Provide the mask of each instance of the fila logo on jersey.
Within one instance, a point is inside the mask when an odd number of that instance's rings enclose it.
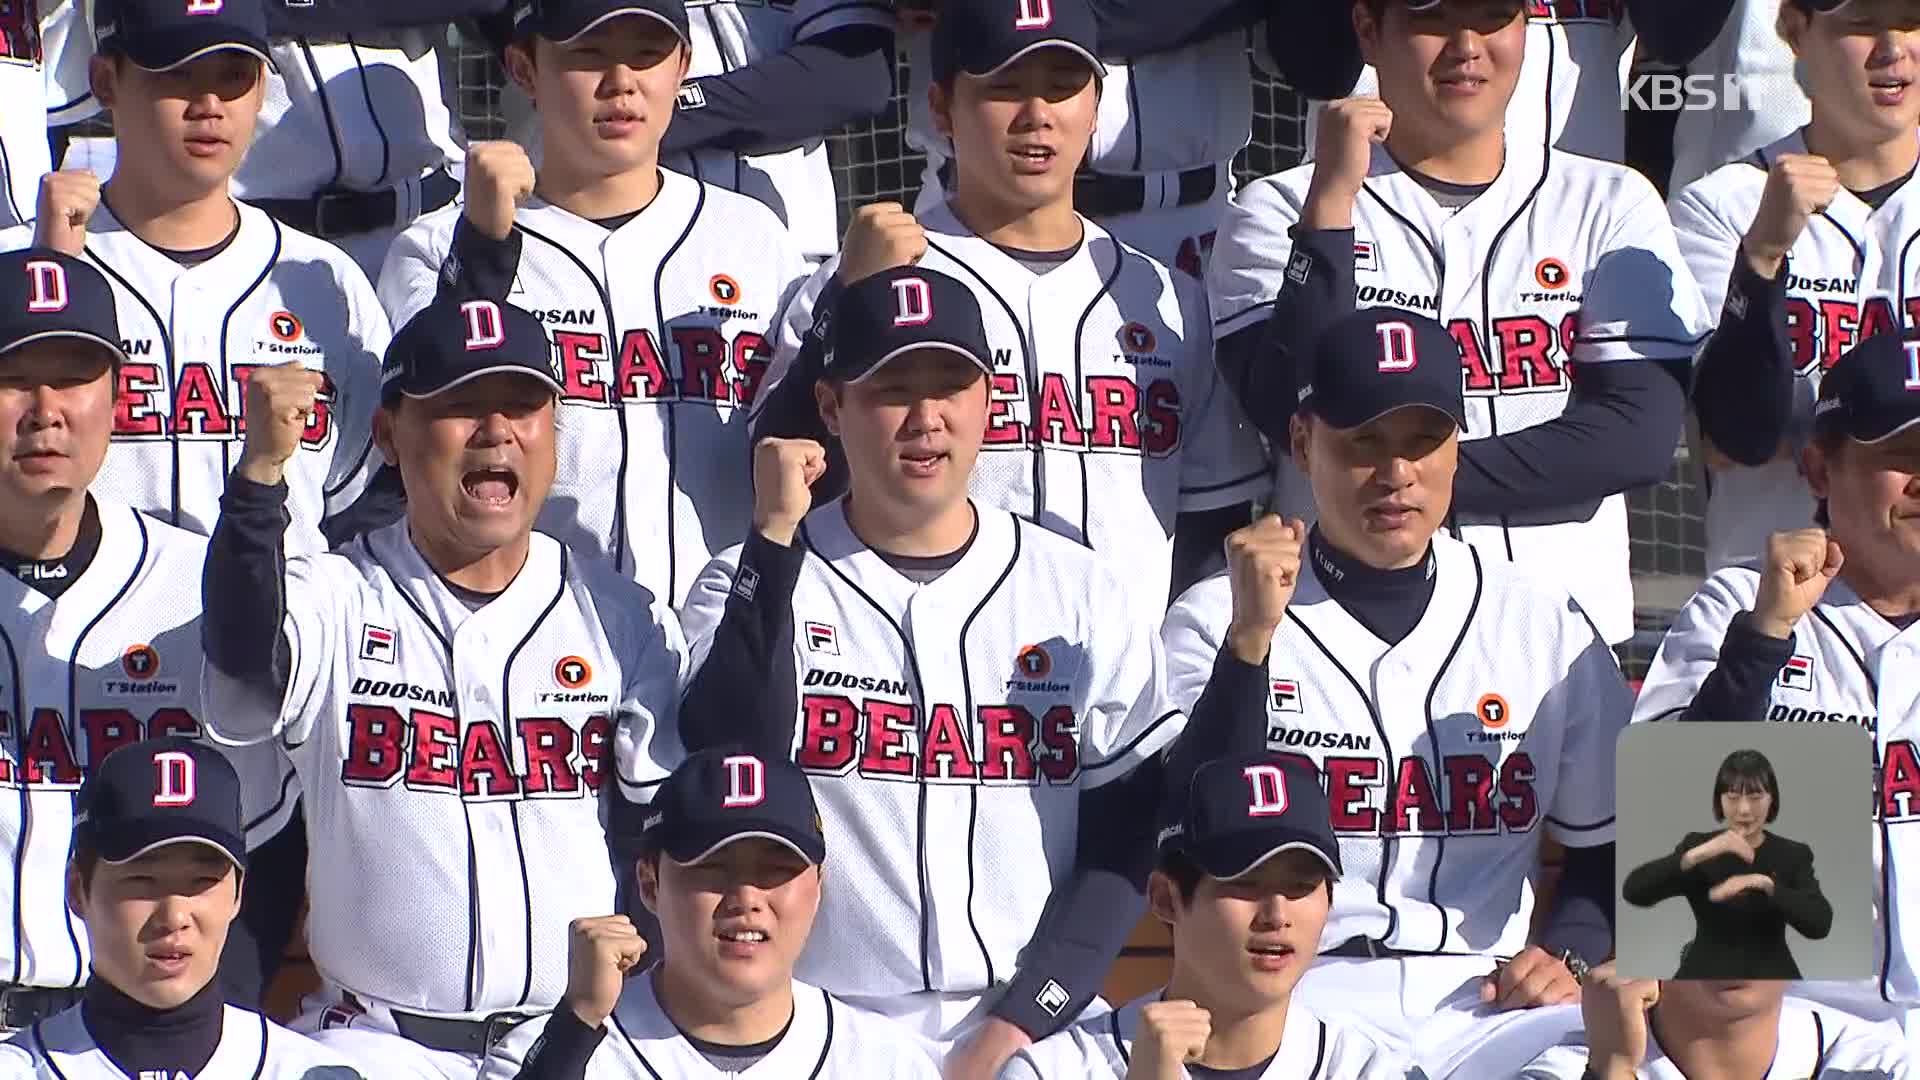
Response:
[[[1803,654],[1794,654],[1783,665],[1778,675],[1778,682],[1781,687],[1789,689],[1806,690],[1813,690],[1813,663],[1811,657]]]
[[[185,753],[174,751],[167,751],[155,754],[152,760],[156,770],[156,781],[152,804],[156,809],[191,806],[196,797],[197,777],[194,759]]]
[[[1035,996],[1035,1004],[1050,1015],[1057,1018],[1071,1001],[1069,993],[1056,981],[1049,979]]]
[[[1354,248],[1354,258],[1356,272],[1367,271],[1376,271],[1378,267],[1375,247],[1371,241],[1355,241]]]
[[[25,271],[29,277],[29,284],[27,308],[30,313],[54,313],[64,310],[68,305],[67,277],[63,265],[49,260],[29,260],[25,265]]]
[[[1376,326],[1376,333],[1380,341],[1381,353],[1377,366],[1380,373],[1403,373],[1417,368],[1418,358],[1411,325],[1401,321],[1390,321]]]
[[[963,721],[961,708],[940,702],[924,712],[911,703],[870,697],[858,701],[844,695],[806,694],[801,701],[802,733],[795,761],[810,774],[842,777],[854,772],[867,779],[993,785],[1070,784],[1079,774],[1079,720],[1070,704],[1060,703],[1035,711],[1020,703],[976,705],[970,722]]]
[[[750,808],[762,804],[765,798],[764,787],[765,766],[763,760],[751,755],[734,755],[723,759],[722,764],[727,776],[728,787],[722,801],[723,808],[728,809]]]
[[[467,333],[465,344],[466,352],[497,349],[504,341],[504,335],[502,315],[497,303],[489,300],[474,300],[461,304],[461,311],[466,323]]]
[[[1284,774],[1278,765],[1262,764],[1245,767],[1242,774],[1249,783],[1250,795],[1246,816],[1255,817],[1279,816],[1285,813],[1288,801]]]
[[[347,711],[348,738],[341,769],[341,782],[354,787],[391,788],[398,782],[414,792],[455,795],[467,801],[514,800],[524,798],[581,797],[598,793],[612,729],[610,717],[597,713],[577,725],[561,717],[513,717],[508,731],[491,719],[462,720],[457,717],[418,707],[405,714],[387,704],[353,703]]]
[[[569,330],[549,331],[558,359],[558,376],[566,402],[600,407],[674,401],[751,405],[773,355],[764,334],[743,330],[730,339],[715,325],[680,325],[667,328],[672,351],[664,355],[652,329],[626,330],[610,360],[608,335]],[[744,292],[733,285],[734,304],[702,308],[705,317],[745,321],[755,316],[737,305]],[[669,360],[677,356],[679,361],[677,374]],[[715,285],[711,288],[726,291],[727,285]]]
[[[364,624],[358,655],[360,659],[392,665],[396,663],[396,640],[393,630],[371,624]]]
[[[838,656],[840,654],[837,643],[835,626],[820,622],[805,622],[804,627],[805,640],[809,651]]]
[[[912,277],[896,280],[892,286],[896,301],[896,314],[892,323],[896,328],[918,326],[930,323],[933,317],[933,307],[928,283],[923,278]]]
[[[703,88],[696,82],[688,82],[681,86],[676,97],[676,107],[681,110],[692,110],[704,108],[707,103]]]
[[[1043,29],[1051,25],[1053,18],[1050,0],[1020,0],[1019,13],[1014,24],[1016,30],[1032,30]]]
[[[1297,681],[1290,679],[1275,679],[1270,682],[1269,711],[1301,713],[1303,709]]]
[[[86,776],[113,750],[147,739],[173,735],[195,738],[202,736],[202,726],[190,712],[174,706],[156,709],[144,721],[125,707],[81,709],[76,723],[70,723],[60,709],[34,708],[23,734],[11,712],[0,711],[0,741],[16,750],[10,759],[0,759],[0,786],[76,790]]]

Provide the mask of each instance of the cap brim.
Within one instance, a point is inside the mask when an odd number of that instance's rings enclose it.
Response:
[[[858,384],[870,378],[891,362],[902,356],[921,351],[937,351],[958,355],[970,361],[972,365],[984,374],[991,376],[992,368],[989,362],[972,350],[953,343],[940,341],[922,341],[898,347],[878,358],[857,375],[851,377],[846,380],[849,384]]]
[[[95,847],[102,861],[111,865],[124,865],[160,849],[181,844],[197,844],[218,852],[240,870],[246,867],[244,839],[220,829],[197,823],[163,820],[125,824],[116,828],[114,836],[110,839],[95,836]]]
[[[1878,431],[1870,430],[1863,432],[1856,430],[1850,431],[1849,435],[1854,441],[1868,445],[1878,444],[1892,439],[1920,425],[1920,416],[1914,416],[1896,423],[1892,426]]]
[[[988,71],[966,71],[968,75],[978,78],[988,78],[999,73],[1028,56],[1039,50],[1051,48],[1065,49],[1077,54],[1090,65],[1098,77],[1104,78],[1107,73],[1103,63],[1085,47],[1064,38],[1049,38],[1025,46]]]
[[[824,864],[825,844],[817,835],[797,835],[791,830],[775,823],[763,821],[740,821],[725,830],[694,838],[684,844],[663,847],[668,857],[683,865],[694,865],[705,861],[718,851],[734,843],[751,839],[763,839],[782,845],[814,865]]]
[[[604,13],[595,17],[563,38],[550,38],[554,43],[564,45],[575,41],[610,21],[623,16],[632,15],[645,16],[671,29],[684,46],[689,46],[687,33],[667,15],[647,7],[637,6],[628,6]]]
[[[209,54],[224,51],[236,51],[250,54],[277,71],[268,50],[268,42],[263,38],[236,35],[230,29],[215,27],[208,33],[189,36],[161,35],[152,40],[147,49],[123,44],[120,49],[131,63],[147,71],[162,72],[173,70]]]
[[[90,332],[79,330],[49,330],[25,336],[0,347],[0,357],[34,342],[55,339],[70,339],[88,342],[105,348],[111,355],[113,362],[124,363],[128,360],[119,342],[106,339]]]
[[[1310,397],[1303,405],[1306,411],[1319,416],[1336,429],[1343,431],[1357,429],[1400,410],[1412,408],[1424,408],[1441,414],[1451,420],[1458,429],[1465,431],[1467,426],[1463,408],[1457,409],[1427,401],[1409,401],[1394,403],[1371,413],[1352,417],[1336,415],[1316,406]]]
[[[406,389],[400,385],[405,380],[396,380],[385,389],[388,395],[396,394],[417,400],[423,400],[438,396],[482,377],[502,373],[519,375],[539,381],[545,385],[557,396],[564,394],[563,388],[548,372],[525,365],[509,363],[491,366],[464,373],[454,379],[428,390],[421,391]]]
[[[1269,860],[1288,851],[1301,850],[1311,852],[1335,879],[1342,875],[1337,848],[1330,853],[1314,840],[1303,838],[1289,839],[1274,845],[1271,840],[1272,833],[1264,831],[1229,840],[1204,856],[1196,852],[1196,861],[1209,876],[1224,881],[1239,880],[1253,873]]]

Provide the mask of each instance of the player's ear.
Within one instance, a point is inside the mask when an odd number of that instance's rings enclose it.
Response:
[[[840,395],[837,386],[827,379],[816,380],[814,388],[817,409],[823,424],[829,433],[838,438],[841,433],[838,418],[840,403]]]
[[[536,46],[532,37],[528,36],[507,46],[503,53],[503,67],[510,80],[530,98],[534,97],[533,81],[535,64],[533,52]]]
[[[1797,58],[1801,50],[1801,43],[1809,26],[1809,15],[1794,5],[1782,3],[1778,12],[1775,28],[1777,34]]]
[[[658,897],[660,885],[658,856],[644,855],[636,861],[636,873],[640,899],[649,912],[658,915]]]
[[[77,860],[69,862],[66,879],[66,904],[73,917],[85,920],[84,902],[87,886],[85,875]]]
[[[1150,874],[1147,895],[1149,910],[1154,917],[1170,927],[1176,922],[1178,913],[1178,886],[1167,874],[1157,869]]]
[[[1375,56],[1378,50],[1379,22],[1366,0],[1354,0],[1351,10],[1351,19],[1360,47],[1363,60],[1370,64],[1375,63]]]
[[[89,87],[95,98],[103,108],[110,109],[115,106],[117,97],[117,75],[114,59],[108,56],[96,54],[89,61],[88,67]]]
[[[1297,411],[1290,419],[1289,431],[1291,452],[1297,467],[1304,473],[1309,467],[1310,421]]]
[[[373,440],[388,465],[398,468],[399,464],[397,452],[393,443],[394,421],[393,412],[398,406],[397,401],[394,407],[383,405],[376,409],[373,420]]]
[[[1830,485],[1830,457],[1817,439],[1812,441],[1801,451],[1800,460],[1801,470],[1807,481],[1810,491],[1817,499],[1824,500],[1828,498]]]
[[[954,132],[951,118],[952,96],[952,83],[943,84],[937,80],[931,80],[928,86],[927,91],[930,114],[937,132],[950,141]]]

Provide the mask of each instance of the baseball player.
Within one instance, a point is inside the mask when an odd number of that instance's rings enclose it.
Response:
[[[1809,525],[1815,501],[1798,469],[1820,380],[1854,341],[1920,322],[1920,307],[1907,298],[1920,286],[1920,271],[1908,266],[1908,246],[1917,227],[1912,179],[1920,143],[1920,7],[1897,0],[1785,0],[1779,27],[1801,60],[1814,105],[1809,125],[1692,185],[1676,196],[1670,209],[1683,254],[1720,324],[1700,353],[1692,396],[1713,477],[1707,512],[1708,570],[1760,558],[1769,533]]]
[[[1287,446],[1296,385],[1289,361],[1330,314],[1379,304],[1407,308],[1444,322],[1461,347],[1467,421],[1450,530],[1490,559],[1515,562],[1566,586],[1612,644],[1632,636],[1633,610],[1624,491],[1667,476],[1686,407],[1680,377],[1709,321],[1658,196],[1639,173],[1509,136],[1503,125],[1528,34],[1521,0],[1375,0],[1354,10],[1365,48],[1382,66],[1382,98],[1346,98],[1322,114],[1319,161],[1248,184],[1227,213],[1209,279],[1219,361],[1257,425],[1275,445]],[[1295,463],[1281,465],[1276,504],[1287,513],[1311,514],[1305,478]]]
[[[1573,999],[1572,965],[1610,954],[1613,887],[1613,746],[1633,704],[1609,649],[1566,592],[1444,535],[1460,431],[1468,424],[1456,367],[1461,351],[1442,325],[1413,311],[1379,307],[1348,315],[1329,326],[1302,375],[1292,451],[1311,481],[1320,519],[1311,531],[1270,518],[1255,526],[1256,554],[1188,591],[1170,611],[1164,632],[1175,701],[1192,707],[1204,685],[1231,680],[1243,711],[1264,710],[1266,747],[1317,767],[1328,794],[1342,868],[1320,957],[1296,991],[1327,1016],[1346,1012],[1375,1039],[1409,1054],[1436,1080],[1453,1073],[1455,1057],[1525,1008]],[[1569,849],[1554,906],[1535,935],[1533,875],[1544,837]],[[1243,750],[1258,728],[1236,728]]]
[[[105,0],[95,14],[99,53],[90,63],[97,97],[116,119],[117,168],[104,188],[90,172],[64,170],[42,178],[35,222],[0,233],[0,251],[35,244],[89,259],[114,283],[126,361],[119,370],[113,446],[95,490],[202,535],[210,534],[228,474],[239,455],[245,427],[243,403],[245,381],[264,366],[296,360],[324,374],[325,386],[291,471],[290,551],[324,550],[321,521],[350,505],[365,485],[372,460],[369,426],[377,395],[378,362],[390,331],[368,281],[340,250],[283,226],[229,194],[229,180],[247,147],[261,102],[266,46],[262,0],[224,0],[212,10],[196,0]]]
[[[913,263],[967,283],[988,322],[991,412],[972,492],[986,504],[1018,514],[1108,556],[1138,580],[1130,595],[1158,615],[1172,596],[1172,582],[1201,576],[1173,569],[1219,554],[1222,537],[1250,519],[1249,502],[1267,490],[1268,467],[1258,439],[1221,383],[1209,352],[1205,300],[1197,284],[1142,255],[1075,211],[1074,175],[1087,150],[1102,93],[1093,22],[1086,0],[1049,0],[1050,23],[1028,18],[1021,0],[984,0],[946,10],[933,32],[935,112],[952,139],[956,177],[950,201],[917,218],[889,203],[859,210],[842,254],[816,273],[783,315],[767,405],[756,405],[756,434],[825,439],[814,399],[819,346],[802,352],[816,313],[832,307],[825,294],[888,267]]]
[[[1677,115],[1672,141],[1672,169],[1667,191],[1675,194],[1724,165],[1741,160],[1807,124],[1811,107],[1796,72],[1796,55],[1777,30],[1783,0],[1708,0],[1693,5],[1666,5],[1669,19],[1687,20],[1687,25],[1670,34],[1659,33],[1660,25],[1636,22],[1642,51],[1703,81],[1714,93],[1714,108],[1682,108]]]
[[[0,667],[0,734],[6,745],[0,779],[14,794],[0,800],[0,844],[9,854],[0,901],[0,1029],[20,1028],[72,1005],[88,973],[87,937],[66,902],[65,880],[75,792],[111,751],[150,735],[202,736],[208,717],[200,693],[199,587],[206,540],[88,491],[108,447],[116,372],[122,363],[112,289],[92,265],[46,249],[0,254],[0,557],[6,667]],[[291,772],[270,749],[235,752],[246,787],[247,839],[256,845],[277,834],[289,819]],[[234,1001],[256,1001],[261,988],[243,926],[222,974]]]
[[[936,1080],[940,1072],[924,1046],[901,1027],[794,978],[794,968],[829,884],[822,820],[804,771],[790,761],[710,749],[690,755],[664,783],[650,805],[637,872],[641,898],[662,923],[667,958],[631,979],[646,945],[625,916],[577,919],[570,930],[568,993],[551,1016],[515,1031],[514,1041],[539,1040],[517,1080],[648,1080],[665,1075],[687,1080],[714,1078],[857,1077],[878,1080]]]
[[[1140,911],[1133,869],[1151,837],[1152,809],[1102,797],[1174,738],[1186,718],[1164,703],[1156,625],[1127,594],[1140,583],[1075,543],[969,494],[969,475],[992,426],[991,351],[973,291],[926,266],[887,270],[842,289],[832,313],[833,351],[817,393],[825,422],[846,448],[851,491],[809,513],[809,486],[825,466],[818,443],[770,438],[757,449],[755,532],[704,571],[682,613],[701,665],[685,695],[689,748],[739,743],[768,758],[792,758],[811,775],[836,855],[834,880],[798,969],[801,979],[908,1025],[949,1052],[947,1075],[991,1078],[1015,1048],[1071,1022],[1090,1001]]]
[[[472,1077],[479,1059],[513,1024],[554,1007],[564,984],[564,929],[569,919],[609,911],[615,894],[600,806],[617,784],[626,799],[642,803],[678,755],[672,732],[685,651],[669,610],[649,593],[531,528],[555,470],[553,418],[558,387],[544,330],[528,312],[489,300],[430,305],[397,334],[388,356],[375,438],[408,490],[407,517],[328,554],[285,559],[280,539],[286,497],[282,477],[316,401],[318,377],[295,364],[260,370],[248,387],[255,420],[208,552],[207,681],[216,739],[239,746],[277,741],[300,774],[313,867],[307,940],[324,985],[296,1024],[386,1077]],[[404,937],[369,936],[365,929],[403,915]]]
[[[90,944],[92,976],[78,1005],[32,1023],[0,1046],[0,1076],[9,1080],[50,1077],[83,1080],[192,1076],[212,1080],[360,1080],[362,1075],[346,1059],[252,1011],[223,1003],[215,976],[236,917],[246,864],[242,780],[226,756],[201,742],[175,735],[124,744],[104,757],[81,787],[72,813],[72,861],[63,876],[65,897]]]
[[[1340,854],[1318,775],[1310,765],[1263,751],[1204,763],[1193,774],[1187,789],[1172,797],[1162,825],[1157,867],[1148,882],[1151,911],[1172,930],[1174,967],[1167,985],[1112,1013],[1087,1021],[1018,1052],[1000,1073],[1000,1080],[1123,1080],[1130,1076],[1179,1077],[1186,1066],[1199,1065],[1210,1076],[1223,1074],[1268,1080],[1402,1080],[1409,1065],[1350,1027],[1318,1017],[1292,992],[1317,953],[1340,869]]]
[[[87,84],[87,61],[93,50],[81,0],[5,0],[0,3],[0,99],[10,103],[0,114],[0,230],[32,219],[40,177],[51,169],[49,129],[83,120],[97,111]]]
[[[780,306],[806,274],[806,264],[778,219],[757,201],[658,167],[660,142],[687,65],[688,13],[679,0],[542,0],[519,9],[507,70],[540,101],[545,150],[537,178],[523,150],[509,142],[475,144],[469,151],[465,201],[418,221],[395,245],[381,279],[381,295],[396,323],[403,321],[446,288],[463,298],[510,299],[543,319],[557,351],[562,392],[558,474],[539,526],[584,556],[599,556],[676,605],[713,554],[746,533],[750,516],[751,459],[745,418],[771,361],[770,328]]]
[[[1583,979],[1581,1009],[1585,1022],[1584,1045],[1556,1046],[1525,1066],[1518,1080],[1683,1080],[1712,1076],[1776,1076],[1828,1080],[1903,1080],[1910,1074],[1907,1048],[1839,1013],[1786,999],[1786,983],[1763,981],[1661,981],[1620,979],[1609,963]]]
[[[1204,0],[1176,5],[1155,0],[1122,0],[1092,5],[1104,74],[1093,139],[1075,180],[1074,209],[1158,262],[1201,279],[1234,180],[1230,162],[1252,137],[1253,85],[1247,60],[1250,37],[1256,62],[1304,95],[1325,98],[1341,96],[1353,84],[1361,61],[1347,29],[1349,0],[1313,0],[1285,5],[1283,18],[1267,18],[1277,8],[1263,0]],[[923,31],[908,36],[909,75],[907,143],[926,157],[915,213],[922,217],[936,211],[950,196],[953,147],[932,110],[925,84],[932,66],[930,27],[943,5],[935,0],[899,4],[905,20]],[[1031,8],[1037,20],[1052,8],[1043,0]]]
[[[1911,824],[1920,814],[1920,759],[1915,759],[1914,726],[1920,712],[1920,504],[1920,338],[1911,333],[1869,337],[1846,352],[1823,378],[1810,441],[1801,465],[1820,504],[1819,526],[1774,534],[1759,565],[1726,567],[1711,576],[1677,616],[1654,659],[1635,707],[1636,721],[1667,719],[1812,721],[1860,724],[1873,734],[1880,790],[1876,805],[1878,979],[1866,987],[1848,983],[1798,983],[1794,991],[1871,1020],[1901,1019],[1920,997],[1908,936],[1920,922],[1920,891],[1902,879],[1920,836]]]

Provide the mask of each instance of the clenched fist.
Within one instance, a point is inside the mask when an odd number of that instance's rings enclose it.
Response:
[[[472,143],[467,151],[464,190],[465,217],[482,234],[496,240],[504,240],[511,232],[518,204],[532,194],[535,184],[535,170],[524,149],[513,141],[498,140]]]
[[[1589,1067],[1598,1080],[1632,1080],[1648,1051],[1648,1012],[1660,999],[1660,984],[1655,980],[1629,980],[1618,977],[1614,964],[1609,963],[1593,969],[1582,984],[1581,1005],[1589,1050]]]
[[[270,486],[281,482],[285,464],[297,450],[323,384],[323,376],[295,361],[256,369],[247,381],[245,402],[246,438],[238,469],[248,480]]]
[[[1211,1033],[1211,1019],[1208,1011],[1189,1000],[1161,1000],[1142,1007],[1125,1080],[1184,1080],[1187,1074],[1184,1066],[1201,1060]]]
[[[1728,901],[1747,891],[1753,891],[1766,895],[1772,895],[1775,885],[1774,879],[1766,874],[1756,872],[1731,876],[1713,887],[1708,894],[1708,899],[1716,903]]]
[[[1766,635],[1781,639],[1789,638],[1794,626],[1820,599],[1843,565],[1844,554],[1824,529],[1816,527],[1776,533],[1769,537],[1753,614],[1755,628]]]
[[[1788,154],[1780,156],[1770,167],[1760,204],[1743,240],[1743,250],[1750,267],[1761,276],[1771,279],[1777,275],[1788,253],[1814,214],[1824,211],[1839,193],[1840,184],[1837,172],[1825,157],[1806,154]]]
[[[564,999],[577,1018],[590,1028],[598,1028],[614,1010],[626,978],[636,969],[647,950],[646,943],[626,915],[577,918],[570,925],[568,952],[568,979]]]
[[[827,466],[826,450],[817,442],[805,439],[769,438],[761,439],[754,450],[754,526],[765,538],[782,546],[790,546],[801,521],[811,508],[811,486],[825,473]]]
[[[1739,833],[1729,828],[1682,854],[1680,865],[1683,870],[1690,870],[1702,863],[1723,854],[1733,855],[1749,864],[1753,863],[1756,853],[1750,842]]]
[[[1244,663],[1264,665],[1275,632],[1279,627],[1298,581],[1308,528],[1301,520],[1284,521],[1277,515],[1269,514],[1229,535],[1225,544],[1232,594],[1232,615],[1225,642]]]
[[[1373,147],[1385,142],[1391,132],[1393,111],[1376,97],[1354,97],[1331,102],[1320,115],[1316,128],[1314,167],[1302,216],[1302,227],[1313,229],[1352,229],[1354,203],[1369,172]]]
[[[879,202],[864,206],[855,211],[844,240],[836,277],[842,285],[851,284],[893,268],[917,263],[927,250],[926,233],[916,218],[897,202]]]
[[[88,170],[71,169],[46,173],[42,178],[38,194],[34,244],[77,257],[83,252],[87,224],[101,199],[101,181]]]

